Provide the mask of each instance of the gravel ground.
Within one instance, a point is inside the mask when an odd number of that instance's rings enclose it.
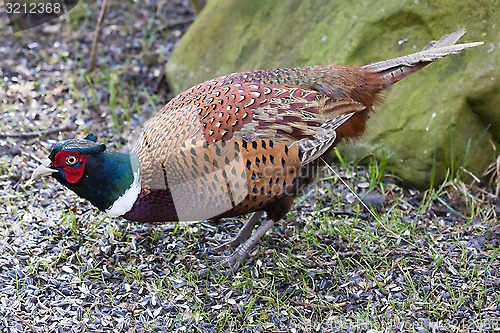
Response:
[[[241,227],[243,220],[235,219],[216,224],[209,221],[191,224],[180,223],[145,225],[107,218],[53,180],[27,183],[32,171],[55,142],[93,132],[113,149],[126,150],[132,133],[171,97],[163,76],[163,68],[176,42],[194,19],[188,0],[152,1],[115,3],[108,12],[102,34],[96,71],[88,75],[85,71],[100,3],[81,4],[69,17],[14,35],[0,29],[0,188],[0,332],[139,332],[162,331],[211,332],[387,332],[400,331],[423,332],[494,332],[500,327],[499,200],[494,186],[480,188],[452,180],[439,190],[423,192],[401,188],[389,177],[379,177],[373,187],[375,169],[342,168],[341,176],[360,195],[371,189],[364,201],[373,204],[378,220],[362,208],[345,186],[327,172],[320,183],[307,191],[287,220],[264,237],[241,272],[229,280],[220,275],[198,281],[194,272],[210,264],[205,255],[213,253],[214,240],[226,239]],[[4,26],[5,17],[0,14],[0,26]]]

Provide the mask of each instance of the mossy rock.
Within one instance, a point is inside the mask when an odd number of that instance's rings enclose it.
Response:
[[[419,73],[397,84],[384,94],[386,101],[378,107],[369,121],[365,135],[354,144],[340,145],[341,153],[351,160],[360,160],[370,155],[389,159],[389,169],[410,185],[424,187],[441,182],[449,169],[454,176],[463,169],[480,176],[498,153],[495,147],[500,148],[500,37],[500,14],[498,1],[451,1],[447,0],[427,1],[364,1],[294,0],[280,1],[258,0],[210,0],[178,45],[167,67],[167,77],[172,88],[177,92],[211,78],[234,72],[258,69],[334,63],[349,65],[362,65],[414,52],[421,49],[430,41],[461,28],[469,30],[460,42],[485,41],[484,45],[438,61]]]

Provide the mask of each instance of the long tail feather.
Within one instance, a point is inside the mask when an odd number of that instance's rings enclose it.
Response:
[[[477,42],[461,44],[455,44],[459,39],[462,36],[467,32],[464,28],[442,37],[437,41],[430,42],[422,51],[412,54],[392,59],[379,62],[364,66],[364,68],[373,72],[380,73],[382,77],[386,80],[388,84],[392,84],[415,72],[420,70],[438,58],[442,58],[450,54],[456,54],[467,48],[482,45],[484,42]]]

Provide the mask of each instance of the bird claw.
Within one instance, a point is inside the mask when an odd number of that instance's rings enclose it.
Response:
[[[226,276],[230,277],[241,268],[241,263],[248,255],[250,251],[256,244],[263,235],[271,228],[274,223],[274,220],[266,220],[257,230],[254,234],[252,234],[249,238],[244,240],[229,256],[213,256],[212,258],[219,261],[214,264],[212,269],[203,269],[198,272],[198,276],[202,278],[207,276],[211,270],[219,268],[227,269],[226,272]]]
[[[198,273],[198,277],[206,277],[209,273],[215,269],[224,269],[226,277],[230,277],[241,268],[241,261],[247,257],[249,251],[243,246],[248,237],[244,239],[239,235],[230,240],[214,248],[215,251],[220,252],[229,247],[230,248],[234,249],[232,253],[228,255],[208,255],[207,259],[212,262],[210,270],[209,268],[202,269]]]
[[[227,256],[209,256],[208,260],[216,262],[215,265],[210,265],[213,267],[203,269],[198,272],[198,276],[201,278],[205,278],[211,272],[217,269],[225,270],[225,276],[230,277],[241,268],[241,261],[245,259],[247,253],[240,253],[243,251],[234,251],[231,255]]]

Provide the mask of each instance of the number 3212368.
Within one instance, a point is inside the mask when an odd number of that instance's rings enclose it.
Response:
[[[51,2],[45,3],[17,3],[5,2],[5,9],[7,14],[59,14],[63,11],[60,3],[49,3]]]

